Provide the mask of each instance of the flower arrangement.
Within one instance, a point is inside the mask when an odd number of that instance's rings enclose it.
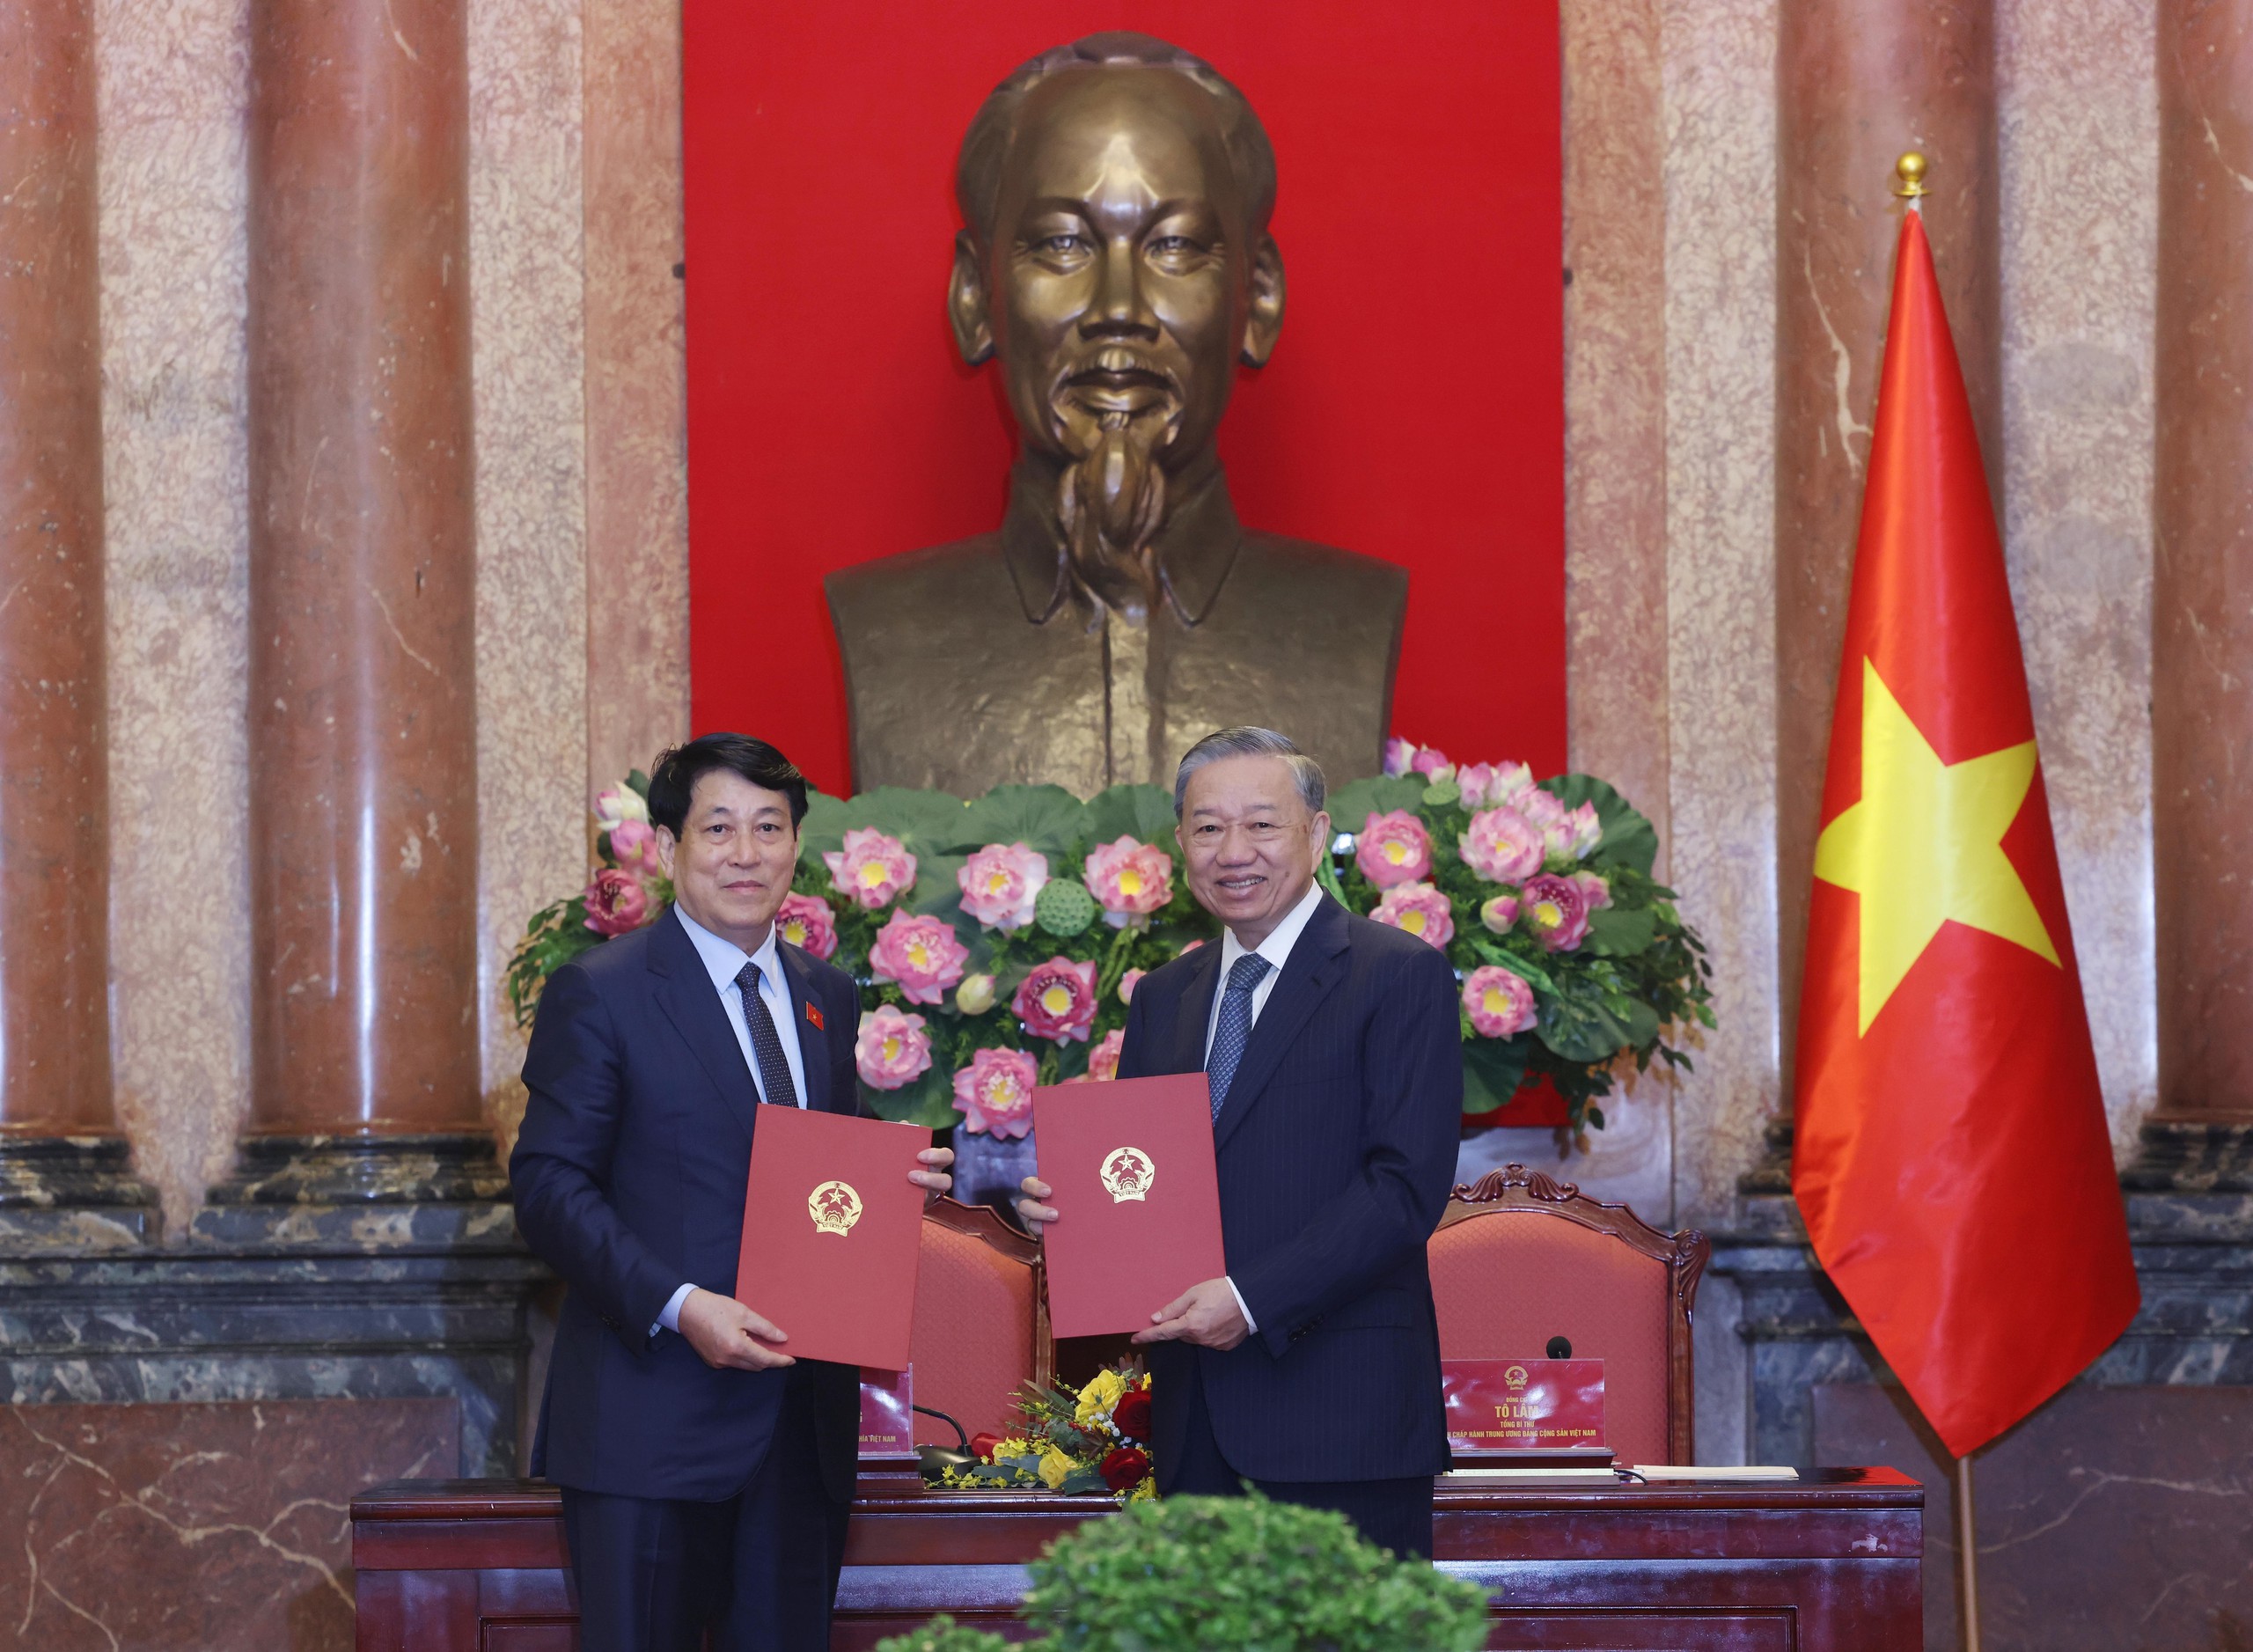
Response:
[[[1010,785],[967,802],[940,793],[886,787],[845,800],[815,793],[802,827],[798,884],[777,917],[784,936],[861,981],[864,1019],[854,1046],[864,1099],[878,1116],[1010,1139],[1026,1133],[1033,1087],[1114,1077],[1129,999],[1142,975],[1218,934],[1190,894],[1174,855],[1171,797],[1156,786],[1116,786],[1085,802],[1056,787]],[[1338,839],[1317,876],[1347,907],[1442,949],[1459,977],[1468,1122],[1497,1111],[1526,1083],[1546,1079],[1567,1104],[1573,1133],[1604,1123],[1600,1105],[1626,1061],[1688,1066],[1678,1036],[1689,1024],[1713,1025],[1703,948],[1652,872],[1658,842],[1650,823],[1601,780],[1570,775],[1538,783],[1521,763],[1454,765],[1440,751],[1391,741],[1383,775],[1338,787],[1328,804]],[[536,914],[506,977],[520,1023],[527,1023],[546,975],[577,952],[660,915],[669,898],[638,772],[595,804],[597,870],[584,892]]]
[[[620,786],[605,789],[593,805],[597,867],[586,887],[578,894],[535,912],[505,973],[504,985],[518,1027],[530,1027],[542,986],[555,969],[602,941],[654,921],[672,899],[672,885],[664,871],[647,804],[648,775],[635,769]]]
[[[1150,1431],[1150,1378],[1127,1363],[1101,1371],[1077,1391],[1026,1383],[1017,1405],[1023,1425],[1008,1436],[980,1433],[971,1443],[979,1461],[967,1469],[943,1471],[940,1483],[955,1487],[1042,1487],[1066,1494],[1108,1493],[1123,1502],[1150,1499],[1156,1494],[1149,1444]]]

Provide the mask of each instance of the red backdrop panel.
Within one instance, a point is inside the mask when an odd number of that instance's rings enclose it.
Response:
[[[988,369],[961,366],[942,308],[958,218],[950,193],[954,150],[979,102],[1009,70],[1042,48],[1103,28],[1139,27],[1206,57],[1239,85],[1262,115],[1279,158],[1278,237],[1290,286],[1287,319],[1271,364],[1241,375],[1221,443],[1240,513],[1249,525],[1383,557],[1413,572],[1394,728],[1464,760],[1515,758],[1552,773],[1565,763],[1559,85],[1555,0],[1442,0],[1390,7],[1357,0],[1109,5],[1064,0],[745,5],[741,0],[686,0],[685,71],[693,714],[697,729],[735,727],[775,740],[826,789],[848,789],[845,694],[819,580],[836,568],[995,528],[1014,441]]]

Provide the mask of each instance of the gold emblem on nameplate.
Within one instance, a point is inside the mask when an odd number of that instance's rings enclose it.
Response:
[[[1155,1178],[1155,1164],[1149,1156],[1136,1148],[1122,1147],[1113,1150],[1103,1160],[1099,1173],[1102,1183],[1115,1202],[1143,1201]]]
[[[1514,1391],[1524,1389],[1529,1382],[1529,1374],[1523,1366],[1513,1364],[1504,1371],[1504,1380],[1506,1386]]]
[[[861,1217],[863,1202],[854,1188],[844,1181],[832,1180],[818,1185],[809,1196],[809,1210],[818,1232],[845,1236]]]

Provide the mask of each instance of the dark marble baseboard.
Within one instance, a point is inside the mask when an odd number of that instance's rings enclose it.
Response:
[[[130,1171],[128,1144],[120,1136],[22,1137],[0,1135],[0,1252],[32,1248],[104,1252],[128,1249],[155,1241],[160,1231],[160,1212],[156,1192]]]
[[[305,1229],[295,1242],[224,1245],[204,1234],[180,1246],[121,1254],[0,1253],[0,1388],[9,1404],[443,1398],[459,1401],[464,1472],[501,1476],[518,1472],[538,1308],[554,1290],[552,1275],[517,1244],[502,1206],[502,1226],[476,1248],[427,1240],[410,1222],[360,1234],[357,1245],[306,1237],[347,1224],[344,1215],[309,1208],[276,1213]]]
[[[2140,1128],[2138,1156],[2122,1175],[2123,1186],[2132,1191],[2235,1193],[2253,1193],[2253,1123],[2156,1119],[2146,1121]]]

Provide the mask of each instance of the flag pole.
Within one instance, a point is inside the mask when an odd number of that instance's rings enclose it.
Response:
[[[1959,1590],[1962,1609],[1964,1652],[1982,1652],[1978,1595],[1978,1555],[1972,1457],[1968,1454],[1956,1460],[1956,1503]],[[1906,209],[1921,215],[1922,199],[1926,193],[1927,158],[1913,149],[1900,155],[1896,163],[1897,184],[1892,193],[1904,200]]]
[[[1960,1586],[1964,1630],[1963,1652],[1981,1652],[1977,1582],[1977,1543],[1973,1494],[1972,1457],[1968,1455],[1956,1459],[1956,1499]]]

